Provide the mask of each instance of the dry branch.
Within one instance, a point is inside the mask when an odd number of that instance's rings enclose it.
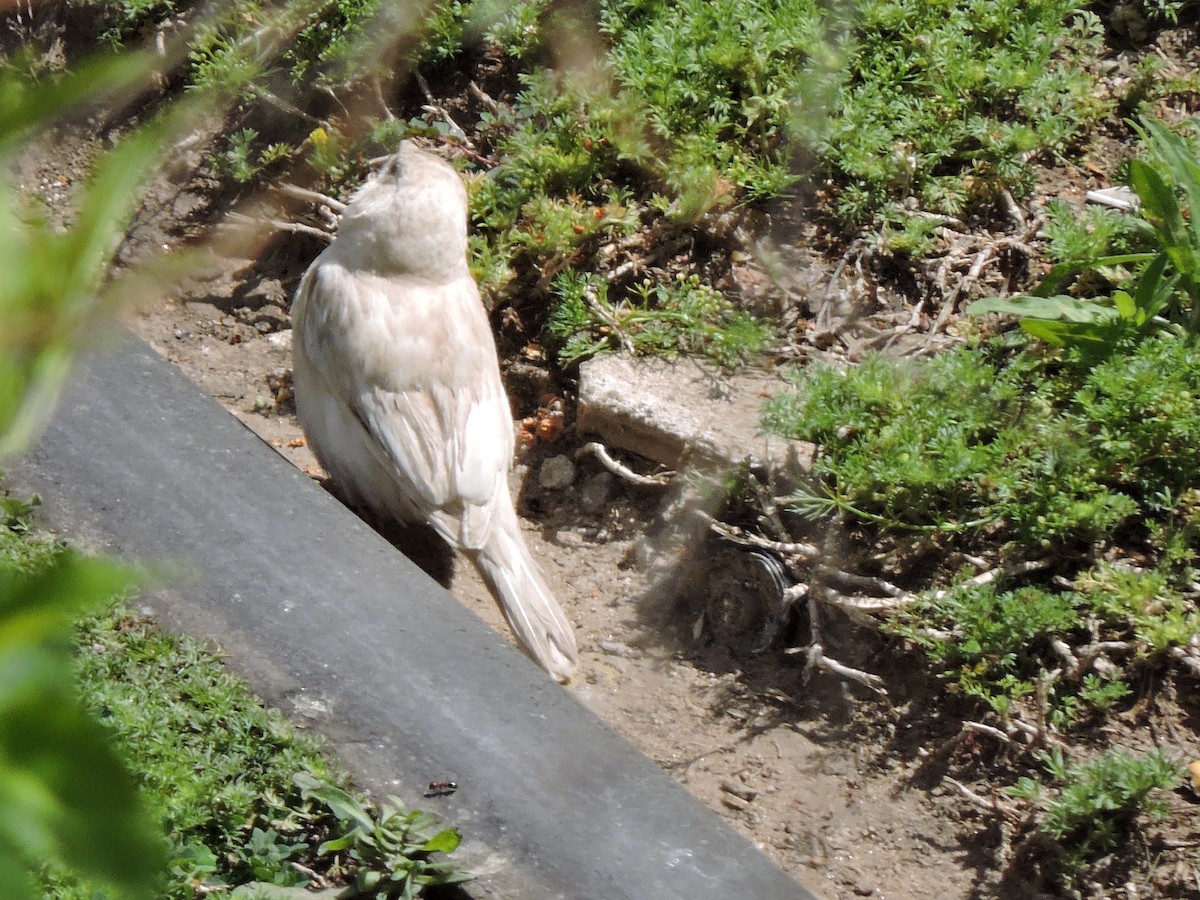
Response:
[[[347,204],[319,192],[283,182],[276,182],[271,185],[272,188],[287,196],[325,206],[340,216],[345,211]]]
[[[307,235],[316,237],[326,242],[332,242],[334,235],[324,230],[300,223],[291,223],[265,217],[251,216],[234,212],[227,214],[227,225],[252,226],[258,228],[269,228],[274,230]]]
[[[589,442],[576,451],[575,456],[576,461],[589,454],[594,455],[601,464],[610,472],[630,483],[640,486],[665,487],[669,485],[675,472],[667,472],[652,476],[642,475],[634,471],[613,458],[609,453],[604,445],[598,442]]]

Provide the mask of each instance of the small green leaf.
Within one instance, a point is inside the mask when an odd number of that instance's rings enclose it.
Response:
[[[22,704],[0,709],[0,749],[6,761],[0,776],[0,796],[5,796],[5,815],[0,825],[11,842],[21,845],[32,839],[43,849],[48,841],[53,844],[53,855],[78,872],[107,880],[132,895],[151,897],[166,863],[163,842],[152,819],[144,812],[132,780],[109,745],[105,730],[77,706],[68,689],[53,685],[48,690]]]
[[[1046,297],[1031,295],[1022,295],[1007,298],[991,297],[974,302],[968,309],[968,314],[977,315],[996,313],[1019,316],[1023,319],[1087,323],[1102,321],[1113,316],[1113,309],[1093,301],[1080,299],[1065,295]]]
[[[318,855],[324,855],[342,851],[354,846],[357,842],[357,832],[353,830],[341,837],[323,842],[318,848]]]
[[[21,79],[9,77],[0,80],[0,153],[5,153],[30,130],[45,124],[87,102],[99,102],[112,97],[127,97],[137,89],[138,82],[147,81],[161,64],[154,54],[147,52],[126,52],[116,56],[102,55],[73,65],[70,73],[41,83],[31,84]]]
[[[4,884],[5,896],[15,900],[34,900],[41,897],[41,892],[35,890],[25,861],[15,850],[13,846],[0,839],[0,883]]]
[[[1154,254],[1147,252],[1113,255],[1084,261],[1073,261],[1057,264],[1047,273],[1032,293],[1035,297],[1050,297],[1060,293],[1073,277],[1089,269],[1123,266],[1141,263],[1152,258]]]
[[[461,835],[456,828],[446,828],[433,836],[421,846],[421,850],[428,852],[442,852],[449,853],[454,851],[461,844]]]
[[[1134,319],[1136,310],[1136,305],[1132,296],[1125,291],[1121,290],[1117,290],[1112,294],[1112,299],[1118,315],[1124,319]]]
[[[1169,260],[1167,253],[1160,253],[1146,268],[1140,277],[1133,300],[1137,310],[1137,316],[1122,314],[1124,318],[1133,318],[1139,327],[1159,313],[1168,303],[1179,276],[1166,279],[1163,276]]]
[[[66,635],[70,625],[81,611],[95,606],[132,586],[136,579],[131,569],[106,561],[85,557],[68,550],[61,550],[47,566],[33,574],[26,574],[7,567],[0,567],[0,651],[13,646],[36,644]]]
[[[346,791],[331,785],[323,785],[319,787],[305,788],[303,792],[304,799],[317,799],[326,805],[340,820],[352,823],[356,826],[368,832],[374,828],[375,822],[359,801]]]
[[[1170,235],[1177,235],[1182,225],[1182,215],[1173,190],[1166,182],[1157,170],[1143,160],[1134,158],[1129,165],[1129,177],[1130,185],[1141,200],[1141,207],[1149,220]]]

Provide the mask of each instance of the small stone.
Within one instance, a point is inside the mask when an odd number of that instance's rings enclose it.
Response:
[[[264,298],[268,303],[281,304],[287,303],[287,293],[278,279],[270,278],[264,278],[253,288],[248,292],[247,296],[255,298]]]
[[[560,455],[547,459],[542,465],[539,471],[538,482],[543,489],[550,490],[562,490],[571,486],[575,479],[576,467],[572,460],[566,456]]]
[[[181,328],[176,328],[174,331],[174,335],[175,339],[182,341],[189,339],[191,336],[191,332]]]
[[[600,640],[598,645],[602,652],[609,655],[627,658],[639,658],[642,654],[627,644],[622,642],[610,639]]]
[[[617,485],[616,477],[612,473],[606,471],[597,473],[586,479],[580,492],[580,505],[584,512],[591,514],[598,514],[604,511],[615,494]]]

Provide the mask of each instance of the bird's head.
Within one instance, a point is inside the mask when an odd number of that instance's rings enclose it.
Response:
[[[450,165],[407,140],[353,196],[338,228],[337,243],[342,254],[352,254],[355,266],[385,274],[400,274],[426,278],[438,282],[459,279],[467,270],[467,196],[461,177]]]

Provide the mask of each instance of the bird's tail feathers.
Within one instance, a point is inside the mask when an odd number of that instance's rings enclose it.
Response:
[[[574,629],[546,584],[538,565],[529,552],[521,535],[514,510],[504,503],[485,545],[477,551],[474,561],[522,647],[533,659],[559,681],[567,681],[577,666],[577,653]]]

